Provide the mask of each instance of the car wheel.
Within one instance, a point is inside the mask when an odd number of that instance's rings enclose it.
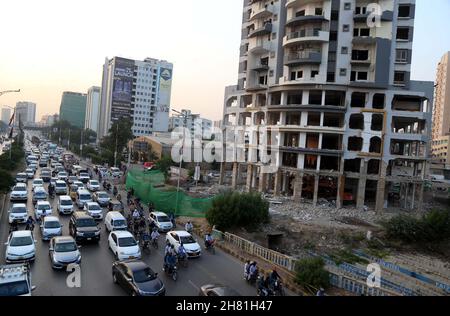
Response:
[[[136,292],[134,290],[132,293],[133,298],[134,297],[138,296]]]
[[[113,272],[112,274],[113,280],[113,281],[116,285],[118,282],[117,278],[116,273]]]

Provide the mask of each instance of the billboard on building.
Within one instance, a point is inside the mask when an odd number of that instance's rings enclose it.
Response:
[[[166,132],[168,131],[171,91],[173,75],[173,69],[163,67],[159,67],[159,90],[155,116],[153,127],[154,131],[162,132]]]
[[[121,118],[125,116],[131,116],[132,89],[133,85],[134,62],[135,61],[121,58],[115,58],[114,76],[113,81],[112,103],[111,116],[112,120],[116,120]]]

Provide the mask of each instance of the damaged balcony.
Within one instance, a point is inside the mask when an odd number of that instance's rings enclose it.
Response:
[[[398,156],[398,158],[406,158],[418,160],[422,160],[426,159],[426,154],[427,150],[425,142],[408,140],[392,139],[390,146],[390,154],[393,156]]]

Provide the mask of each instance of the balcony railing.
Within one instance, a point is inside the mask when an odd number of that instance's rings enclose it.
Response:
[[[303,51],[299,52],[296,52],[290,53],[285,56],[285,64],[291,66],[299,65],[304,64],[320,64],[322,59],[322,53],[317,51]]]
[[[254,30],[250,32],[249,31],[248,38],[251,38],[257,36],[266,35],[271,33],[272,31],[272,24],[270,23],[266,23],[264,26]]]
[[[298,39],[296,38],[314,37],[318,37],[320,34],[320,30],[314,29],[305,29],[307,30],[303,30],[295,32],[289,33],[287,36],[287,40]]]

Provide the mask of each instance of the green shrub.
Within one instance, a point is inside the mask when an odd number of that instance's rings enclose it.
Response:
[[[307,258],[299,260],[296,265],[296,273],[295,282],[300,285],[307,288],[312,287],[316,289],[322,288],[327,289],[330,285],[330,277],[328,271],[325,270],[325,264],[322,258],[317,257],[315,258]]]
[[[9,191],[14,184],[15,183],[14,179],[10,174],[10,173],[4,170],[0,169],[0,193],[5,193],[9,192]]]
[[[249,228],[254,227],[262,223],[268,222],[269,218],[269,203],[263,199],[259,193],[242,193],[229,191],[216,197],[213,201],[212,206],[206,213],[206,218],[211,225],[216,225],[218,229],[225,230],[236,227],[245,227]]]

